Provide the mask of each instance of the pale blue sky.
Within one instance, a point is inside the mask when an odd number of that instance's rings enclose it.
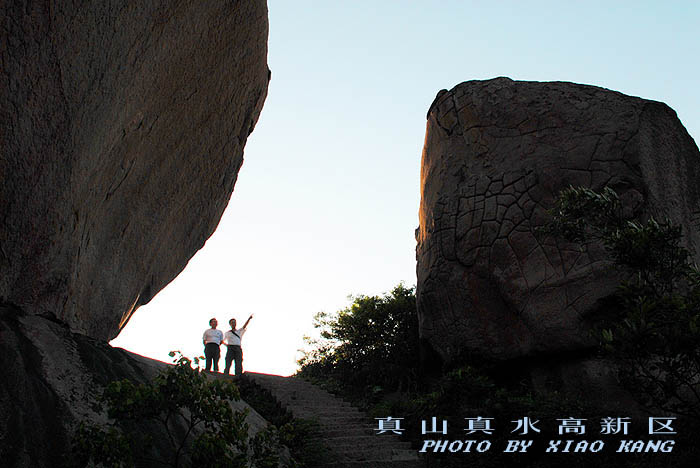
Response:
[[[246,147],[245,161],[228,208],[217,231],[179,277],[137,313],[114,344],[165,361],[169,350],[180,349],[189,355],[201,354],[201,335],[213,315],[223,324],[232,316],[244,321],[251,312],[256,314],[244,339],[245,367],[253,371],[288,374],[295,370],[296,350],[302,346],[302,334],[312,333],[311,316],[320,310],[333,311],[348,304],[348,293],[379,294],[401,281],[415,284],[415,242],[413,234],[418,222],[420,156],[424,137],[426,112],[437,92],[467,80],[506,76],[519,80],[566,81],[598,85],[635,96],[662,101],[674,108],[692,137],[700,135],[700,93],[698,89],[700,38],[700,2],[618,2],[332,1],[270,0],[269,65],[273,73],[268,97],[259,122]]]

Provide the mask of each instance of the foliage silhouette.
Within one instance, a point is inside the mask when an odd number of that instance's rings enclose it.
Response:
[[[389,293],[382,296],[370,296],[360,295],[350,298],[354,301],[350,306],[333,314],[321,312],[315,316],[314,326],[320,330],[321,340],[312,340],[307,337],[306,342],[315,347],[299,360],[300,376],[332,381],[349,389],[355,389],[356,393],[369,395],[399,390],[407,390],[416,386],[418,378],[418,326],[416,309],[415,288],[399,284]]]
[[[101,399],[102,407],[113,422],[106,427],[82,422],[76,431],[71,448],[70,466],[85,466],[91,463],[111,468],[144,465],[156,465],[177,467],[211,465],[233,468],[253,467],[269,468],[278,466],[278,448],[276,432],[272,429],[263,429],[251,440],[252,449],[248,441],[247,411],[233,411],[230,402],[241,399],[237,388],[230,380],[209,380],[192,361],[173,350],[174,364],[163,371],[151,382],[137,385],[127,379],[112,382],[106,388]],[[143,423],[156,425],[167,438],[168,454],[154,453],[152,439],[142,434]],[[193,362],[197,365],[200,358],[195,358]]]
[[[697,266],[691,260],[690,252],[684,247],[681,227],[673,225],[669,220],[658,222],[653,217],[643,222],[626,218],[619,196],[610,187],[598,192],[585,188],[570,187],[561,193],[550,213],[551,221],[542,229],[542,233],[555,235],[584,246],[591,242],[601,242],[624,277],[614,296],[606,300],[606,309],[600,327],[600,341],[604,349],[620,362],[619,371],[623,383],[649,408],[667,410],[700,421],[700,273]]]

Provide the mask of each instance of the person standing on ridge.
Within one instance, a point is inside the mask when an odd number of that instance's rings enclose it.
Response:
[[[235,361],[234,375],[240,375],[243,373],[242,362],[243,357],[241,343],[242,338],[253,315],[251,314],[241,329],[236,329],[236,320],[232,318],[229,322],[231,329],[224,334],[224,342],[227,346],[227,351],[225,359],[226,366],[225,364],[224,374],[229,374],[232,361]]]
[[[214,373],[219,371],[218,363],[220,358],[220,346],[223,340],[223,335],[221,331],[216,329],[218,322],[216,318],[212,318],[209,322],[211,328],[206,330],[203,335],[203,342],[205,347],[204,351],[206,360],[206,365],[205,370],[210,371],[213,362]]]

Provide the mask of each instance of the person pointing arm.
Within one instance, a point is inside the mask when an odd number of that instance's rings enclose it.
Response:
[[[243,356],[241,344],[242,338],[253,315],[252,313],[242,327],[237,329],[236,326],[236,320],[232,318],[229,322],[231,330],[226,332],[224,339],[224,342],[227,346],[227,353],[225,359],[226,365],[224,370],[224,374],[229,374],[231,364],[235,362],[235,367],[234,371],[235,375],[241,375],[243,372],[242,364]]]
[[[242,328],[245,329],[246,329],[250,321],[253,317],[253,315],[252,313],[244,324]]]

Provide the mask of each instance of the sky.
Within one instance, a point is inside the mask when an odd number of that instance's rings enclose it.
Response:
[[[319,311],[334,312],[350,305],[349,294],[381,295],[403,281],[407,286],[416,284],[414,231],[418,225],[420,161],[428,109],[439,89],[450,89],[462,81],[506,76],[516,80],[565,81],[594,85],[669,104],[695,140],[700,134],[700,31],[700,2],[428,1],[272,0],[268,1],[270,27],[268,63],[273,75],[261,117],[245,148],[245,159],[229,204],[215,233],[176,279],[137,312],[112,344],[167,363],[170,350],[179,350],[189,357],[203,355],[201,336],[213,316],[223,329],[231,317],[241,323],[254,314],[243,341],[244,370],[285,375],[294,374],[304,335],[314,335],[312,316]]]

